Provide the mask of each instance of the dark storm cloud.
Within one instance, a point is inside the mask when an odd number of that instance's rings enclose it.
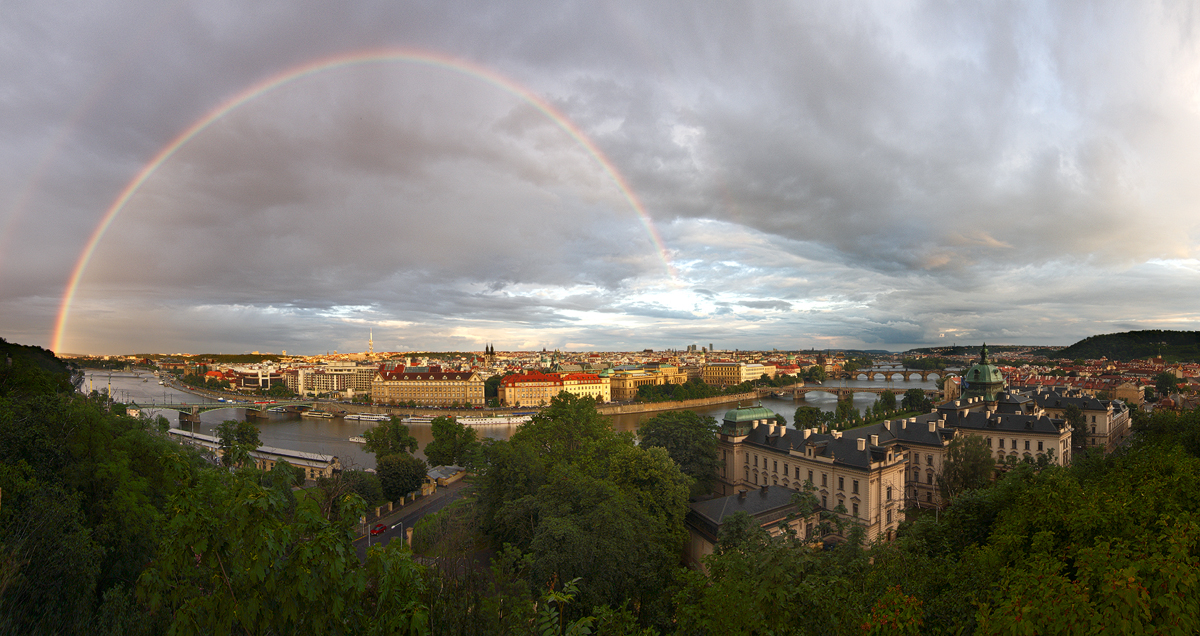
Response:
[[[362,330],[414,348],[460,347],[500,339],[533,347],[580,343],[601,348],[675,346],[717,339],[727,347],[880,345],[891,348],[953,339],[1067,343],[1092,333],[1138,327],[1194,328],[1200,188],[1192,173],[1200,143],[1200,60],[1190,6],[1095,3],[694,5],[671,3],[356,3],[212,2],[184,5],[123,0],[115,3],[20,3],[6,7],[0,30],[0,132],[0,306],[5,337],[49,346],[58,299],[88,238],[125,185],[180,132],[233,95],[299,65],[358,50],[400,46],[460,58],[507,76],[563,112],[600,149],[645,205],[678,275],[671,279],[641,221],[594,157],[545,115],[505,90],[446,67],[399,63],[357,66],[305,77],[249,102],[197,135],[148,179],[109,228],[84,275],[64,346],[70,350],[287,348],[295,351],[362,348]]]

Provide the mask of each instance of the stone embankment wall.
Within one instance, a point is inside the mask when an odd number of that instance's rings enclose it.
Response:
[[[518,413],[527,413],[539,411],[538,407],[508,408],[459,409],[396,407],[373,406],[361,404],[348,404],[337,402],[318,402],[315,409],[333,412],[382,414],[404,417],[470,416],[481,417],[503,417]],[[686,409],[724,404],[731,404],[758,399],[758,395],[753,392],[689,400],[651,403],[615,404],[602,404],[597,406],[597,411],[603,415],[617,415]],[[209,391],[174,381],[172,388],[210,397],[230,397],[235,394]],[[242,399],[270,399],[245,394],[237,396]]]
[[[615,415],[630,414],[659,411],[676,410],[724,404],[732,404],[747,400],[754,400],[758,398],[755,392],[745,393],[689,400],[652,403],[644,403],[613,405],[601,405],[596,408],[602,415]]]

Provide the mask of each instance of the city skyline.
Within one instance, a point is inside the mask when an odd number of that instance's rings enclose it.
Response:
[[[665,3],[427,4],[365,1],[348,9],[277,2],[185,6],[124,0],[112,3],[25,4],[8,8],[0,33],[7,64],[0,68],[5,144],[0,160],[0,336],[70,354],[118,354],[146,351],[358,351],[371,339],[375,351],[529,350],[620,351],[736,342],[741,349],[904,349],[956,344],[1068,345],[1095,334],[1144,329],[1195,329],[1200,311],[1200,218],[1194,169],[1200,144],[1200,17],[1182,4],[1115,6],[1029,2],[1001,6],[889,5],[687,5]]]

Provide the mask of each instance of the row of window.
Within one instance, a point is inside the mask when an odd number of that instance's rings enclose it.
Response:
[[[998,442],[998,449],[1005,449],[1005,438],[997,438]],[[1024,440],[1024,450],[1028,451],[1031,450],[1031,440]],[[1018,449],[1018,440],[1014,438],[1011,441],[1011,449],[1016,450]],[[1039,440],[1037,443],[1037,451],[1043,451],[1043,441]],[[987,440],[990,447],[996,447],[993,443],[993,439],[989,437]]]

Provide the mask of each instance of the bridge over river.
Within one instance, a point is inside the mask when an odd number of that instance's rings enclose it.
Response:
[[[907,381],[917,377],[924,381],[928,381],[932,377],[943,378],[956,372],[956,369],[910,369],[899,366],[879,366],[867,369],[859,369],[855,371],[842,373],[845,379],[857,379],[861,377],[867,380],[872,380],[881,375],[885,380],[891,381],[898,377]]]
[[[773,387],[756,389],[756,394],[760,397],[774,396],[779,397],[785,397],[789,395],[795,400],[804,399],[807,394],[813,392],[822,392],[834,395],[840,400],[849,399],[856,393],[868,393],[881,394],[885,391],[891,391],[898,397],[902,396],[905,391],[887,387],[859,387],[795,384],[783,387]],[[941,391],[934,389],[922,389],[928,398],[935,399],[941,396]]]
[[[315,408],[316,401],[294,401],[236,401],[193,403],[152,403],[148,405],[138,403],[134,401],[129,403],[129,407],[145,410],[173,410],[179,412],[181,421],[198,421],[200,413],[226,409],[241,409],[261,413],[272,408],[301,407]]]

